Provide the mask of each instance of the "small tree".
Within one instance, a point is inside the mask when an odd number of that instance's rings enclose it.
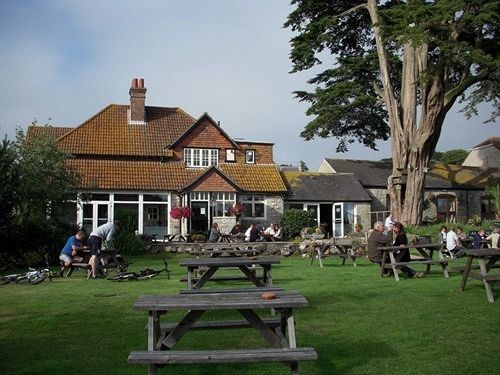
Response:
[[[305,227],[310,227],[314,225],[314,217],[312,212],[302,210],[298,209],[289,209],[284,211],[284,214],[281,223],[284,232],[287,237],[290,238],[300,234],[300,231]]]
[[[188,218],[192,216],[192,212],[189,206],[179,206],[181,207],[176,207],[171,210],[170,212],[170,216],[171,218],[179,220],[179,229],[181,235],[182,233],[182,220],[186,218]]]
[[[493,199],[493,200],[495,207],[495,211],[496,219],[500,219],[500,186],[498,181],[491,180],[486,187],[486,190],[488,193]]]

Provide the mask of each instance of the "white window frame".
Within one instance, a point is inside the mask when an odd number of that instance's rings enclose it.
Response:
[[[225,161],[228,162],[235,162],[236,160],[236,150],[234,149],[226,149],[225,152]]]
[[[263,219],[267,218],[267,210],[266,197],[262,195],[242,195],[240,199],[240,203],[244,205],[246,204],[250,204],[252,208],[252,212],[250,213],[245,211],[243,214],[244,217],[252,218]],[[258,204],[263,204],[264,208],[263,212],[263,216],[255,216],[255,205]],[[262,197],[262,199],[256,199],[256,197]]]
[[[184,148],[184,162],[187,167],[202,168],[208,167],[212,165],[218,165],[219,153],[218,149],[192,148]]]
[[[245,162],[248,164],[255,164],[255,150],[246,150],[245,153]]]
[[[223,209],[223,213],[222,216],[217,216],[216,213],[216,208],[218,203],[222,203],[222,208],[226,207],[226,203],[229,203],[229,208],[234,206],[236,203],[236,193],[230,192],[214,192],[216,193],[211,193],[212,200],[214,205],[214,217],[223,217],[232,216],[228,214],[227,210]]]

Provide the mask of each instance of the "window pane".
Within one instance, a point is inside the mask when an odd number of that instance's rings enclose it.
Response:
[[[211,150],[211,165],[218,165],[218,150]]]
[[[288,206],[289,209],[296,209],[303,210],[303,204],[295,203],[289,203]]]
[[[223,202],[219,201],[217,201],[215,207],[215,211],[214,216],[220,217],[224,216],[224,207]]]
[[[194,149],[193,152],[193,166],[200,166],[200,150],[198,149]]]
[[[168,205],[164,204],[144,204],[143,215],[143,234],[148,235],[155,235],[157,239],[162,239],[167,232],[167,225]]]
[[[252,208],[252,204],[250,203],[243,203],[244,208],[245,208],[244,212],[242,216],[247,217],[252,217],[253,215]]]
[[[157,195],[148,194],[144,194],[143,199],[145,201],[159,201],[168,202],[168,195],[159,194]]]
[[[255,217],[264,217],[264,204],[260,203],[255,203]]]
[[[202,152],[202,166],[204,166],[204,167],[209,165],[209,150],[207,149],[203,149]]]
[[[133,201],[138,202],[138,194],[115,194],[114,196],[114,200],[117,201]]]
[[[235,161],[235,150],[233,149],[226,149],[226,161]]]

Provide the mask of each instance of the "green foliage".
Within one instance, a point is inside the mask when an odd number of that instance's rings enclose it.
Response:
[[[435,152],[431,160],[435,162],[440,162],[445,164],[449,164],[460,165],[464,162],[468,155],[468,151],[461,149],[456,149],[443,152]]]
[[[293,0],[296,9],[290,14],[284,26],[297,33],[291,40],[290,58],[293,65],[292,73],[317,68],[321,65],[327,66],[307,82],[315,87],[313,91],[295,91],[297,98],[310,104],[306,114],[313,117],[300,135],[306,139],[334,137],[340,140],[336,151],[346,151],[349,143],[359,142],[375,150],[378,139],[387,140],[389,135],[387,104],[381,100],[381,80],[379,62],[370,16],[362,0],[329,1]],[[498,104],[499,81],[499,35],[498,1],[446,1],[417,1],[407,2],[395,1],[377,2],[384,50],[388,59],[390,79],[396,100],[400,101],[403,80],[402,61],[405,54],[402,48],[406,42],[416,46],[425,46],[427,70],[420,72],[417,88],[420,93],[415,104],[419,104],[423,93],[428,94],[432,85],[446,88],[445,99],[449,106],[445,110],[444,114],[469,87],[473,92],[462,99],[467,102],[466,113],[473,114],[478,104],[486,100]]]
[[[480,216],[476,215],[472,215],[468,220],[466,225],[478,227],[481,225],[482,225],[482,220]]]
[[[137,255],[144,254],[146,247],[144,243],[139,236],[136,235],[135,232],[138,226],[137,217],[137,211],[133,209],[123,209],[118,208],[115,212],[115,220],[120,221],[120,228],[113,240],[113,244],[114,248],[124,255]]]
[[[495,211],[498,216],[500,213],[500,184],[496,181],[492,179],[487,183],[486,190],[488,193],[493,199],[496,211]]]
[[[17,155],[13,143],[5,138],[0,147],[0,227],[0,231],[5,230],[7,226],[11,224],[14,218],[15,209],[19,206],[19,202],[18,192],[16,188],[19,184],[20,175],[19,166],[17,162]]]
[[[300,234],[302,228],[312,226],[314,223],[314,217],[312,212],[296,209],[288,209],[284,211],[283,217],[281,222],[281,226],[284,233],[287,238],[292,238],[295,236]]]

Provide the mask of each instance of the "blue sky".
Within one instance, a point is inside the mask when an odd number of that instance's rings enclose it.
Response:
[[[196,118],[206,111],[234,138],[275,142],[275,162],[296,164],[303,159],[311,169],[317,168],[324,157],[334,157],[378,160],[390,156],[390,144],[379,142],[379,153],[355,144],[348,153],[335,154],[337,140],[333,139],[303,141],[298,135],[310,119],[305,114],[307,106],[293,98],[292,91],[306,89],[306,81],[313,73],[288,74],[292,67],[289,59],[291,31],[281,28],[292,8],[286,1],[22,1],[3,0],[0,4],[0,67],[1,71],[0,112],[0,136],[14,137],[16,127],[26,128],[34,119],[43,124],[50,117],[53,126],[77,126],[110,103],[128,104],[128,90],[133,77],[144,78],[147,89],[146,105],[173,107],[179,106]],[[481,124],[489,116],[490,108],[483,104],[478,117],[467,120],[455,110],[447,118],[438,147],[442,151],[457,148],[468,149],[489,137],[500,135],[498,124]]]

